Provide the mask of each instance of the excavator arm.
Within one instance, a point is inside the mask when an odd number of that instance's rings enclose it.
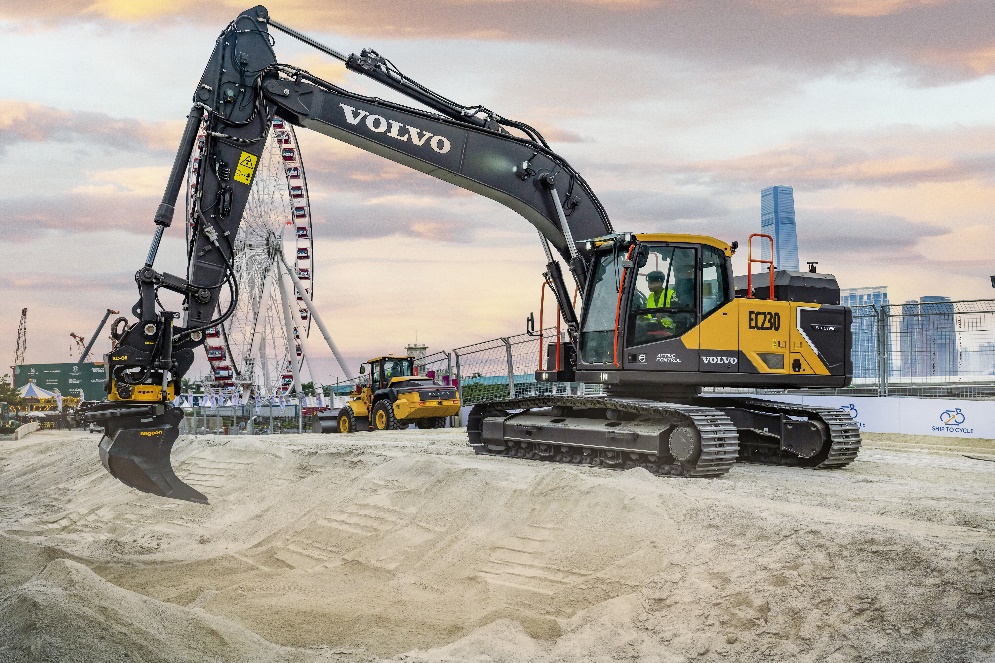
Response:
[[[235,240],[255,173],[274,115],[502,203],[537,227],[548,263],[546,274],[571,333],[576,333],[577,319],[554,251],[565,261],[581,292],[587,286],[589,263],[588,241],[613,234],[606,212],[586,182],[532,127],[500,116],[480,106],[465,107],[435,93],[400,73],[390,62],[371,50],[346,57],[271,19],[265,7],[258,6],[243,13],[222,32],[194,93],[194,100],[161,203],[155,215],[156,230],[145,264],[135,275],[140,297],[132,311],[138,321],[124,330],[113,328],[115,347],[105,358],[107,401],[91,407],[81,417],[105,426],[99,454],[106,469],[127,485],[162,496],[206,503],[206,497],[181,481],[172,470],[169,458],[183,412],[171,404],[181,379],[193,362],[193,350],[204,342],[206,329],[224,322],[233,313],[239,292],[233,273]],[[272,26],[343,61],[350,70],[371,78],[432,109],[427,111],[352,93],[296,67],[277,63],[268,27]],[[153,266],[164,231],[171,225],[175,206],[199,132],[205,137],[197,179],[186,277],[157,272]],[[165,310],[158,301],[161,288],[183,295],[182,313]],[[230,294],[224,312],[218,309],[225,290]]]

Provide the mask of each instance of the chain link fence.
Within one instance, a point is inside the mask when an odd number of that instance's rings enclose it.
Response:
[[[461,402],[466,406],[489,400],[553,393],[573,394],[583,392],[584,385],[577,383],[536,383],[535,373],[541,366],[545,367],[547,350],[541,346],[556,343],[557,333],[556,328],[547,328],[533,335],[525,334],[494,339],[454,349]]]
[[[853,345],[854,383],[849,392],[858,390],[879,395],[899,395],[973,397],[995,396],[995,300],[947,301],[937,298],[923,298],[919,301],[897,305],[853,307]]]
[[[452,352],[440,351],[415,360],[418,375],[427,376],[436,380],[441,384],[448,386],[456,382],[456,377],[454,360]]]
[[[843,389],[805,390],[810,393],[880,396],[894,395],[945,398],[995,398],[995,300],[949,301],[927,299],[898,305],[853,307],[852,348],[854,375],[853,386]],[[575,383],[536,383],[535,371],[547,366],[548,345],[556,343],[557,329],[548,328],[539,333],[502,337],[432,354],[416,359],[418,374],[428,376],[445,385],[457,384],[464,407],[485,401],[542,394],[600,394],[602,385]],[[213,430],[228,424],[237,428],[253,418],[243,405],[240,412],[194,409],[189,427],[204,430]],[[264,405],[265,430],[293,430],[297,424],[296,412]],[[356,380],[329,385],[337,400],[328,406],[340,407]],[[789,393],[793,390],[717,388],[705,390],[726,393]]]
[[[899,305],[854,307],[852,324],[854,380],[849,388],[817,390],[824,393],[879,396],[894,395],[945,398],[995,398],[995,300],[947,301],[937,298],[923,298],[919,301]],[[457,377],[464,405],[471,405],[482,401],[544,393],[598,393],[601,385],[535,383],[534,373],[545,360],[545,351],[540,359],[540,337],[523,335],[494,339],[455,349]],[[736,389],[722,388],[705,391],[745,393],[782,393],[792,390]],[[556,342],[556,329],[543,330],[544,343]]]

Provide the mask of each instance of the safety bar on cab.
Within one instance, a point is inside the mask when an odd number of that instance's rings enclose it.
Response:
[[[774,241],[773,237],[767,234],[759,233],[752,233],[748,239],[748,268],[747,275],[748,279],[747,283],[748,285],[746,297],[752,299],[754,296],[752,285],[752,263],[769,264],[769,295],[768,300],[775,301],[774,288],[775,272],[774,251]],[[754,237],[766,238],[770,243],[770,250],[771,260],[765,260],[760,258],[754,259],[752,256],[752,241]]]

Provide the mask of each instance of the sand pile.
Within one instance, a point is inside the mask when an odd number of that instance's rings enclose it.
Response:
[[[130,491],[102,473],[95,455],[96,436],[43,434],[0,452],[0,556],[0,643],[1,660],[22,660],[26,652],[44,652],[54,660],[87,651],[139,652],[143,660],[221,660],[764,661],[995,661],[995,466],[946,450],[924,450],[916,440],[883,438],[844,472],[819,472],[740,465],[721,480],[660,479],[640,469],[623,472],[474,456],[457,430],[328,436],[186,438],[177,445],[176,472],[212,498],[209,507],[162,500]],[[974,444],[976,454],[995,452],[995,442]]]
[[[151,599],[117,587],[99,577],[83,564],[66,559],[59,559],[49,563],[41,572],[0,600],[0,644],[0,659],[16,661],[40,660],[63,661],[179,661],[200,662],[206,660],[250,662],[337,660],[330,652],[298,651],[272,644],[244,627],[196,608],[182,607]]]

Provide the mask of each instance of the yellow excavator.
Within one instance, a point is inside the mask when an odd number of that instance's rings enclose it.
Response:
[[[447,418],[460,413],[460,402],[456,387],[439,383],[432,375],[419,375],[415,357],[387,355],[370,359],[360,367],[360,379],[345,406],[334,413],[319,413],[315,432],[330,432],[351,433],[359,431],[403,430],[413,423],[420,429],[443,428]]]
[[[274,117],[318,132],[494,200],[521,215],[537,229],[547,265],[544,273],[565,324],[567,338],[555,344],[550,363],[535,374],[539,382],[578,382],[603,385],[602,394],[589,396],[539,395],[477,404],[467,417],[468,442],[477,453],[611,467],[643,467],[657,475],[722,476],[739,460],[817,468],[841,468],[856,458],[861,438],[850,416],[838,410],[746,397],[703,394],[702,387],[844,387],[852,381],[850,309],[839,305],[839,289],[833,276],[779,271],[771,263],[762,283],[752,284],[753,259],[744,284],[734,281],[730,259],[737,246],[708,236],[617,232],[590,185],[528,124],[506,118],[482,106],[464,106],[439,95],[401,73],[390,61],[372,50],[346,56],[274,20],[262,5],[243,12],[223,31],[194,93],[194,101],[155,221],[157,227],[145,264],[136,275],[140,298],[132,310],[137,321],[115,335],[115,348],[106,356],[108,401],[88,408],[85,417],[104,426],[99,455],[110,473],[132,487],[168,497],[205,502],[206,497],[177,478],[168,459],[184,412],[170,403],[207,330],[231,316],[238,297],[234,242]],[[348,70],[374,80],[428,108],[424,110],[356,94],[275,58],[271,27],[344,62]],[[196,182],[186,277],[160,273],[153,266],[164,230],[171,225],[174,207],[202,123],[205,130]],[[377,404],[373,385],[366,410],[388,427],[403,406]],[[162,289],[182,295],[181,315],[160,305]],[[580,296],[574,307],[559,261],[564,262]],[[348,430],[360,428],[357,400],[352,422],[346,417]],[[228,305],[218,314],[223,290],[229,291]]]

